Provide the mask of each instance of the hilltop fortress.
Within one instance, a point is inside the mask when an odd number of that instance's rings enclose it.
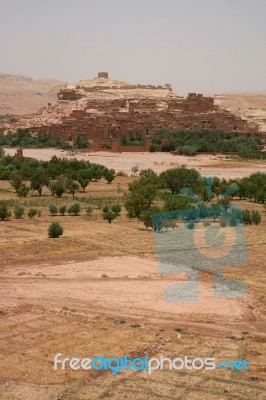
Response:
[[[183,130],[220,129],[227,132],[249,133],[258,133],[258,127],[226,110],[222,109],[215,105],[213,97],[205,97],[201,94],[191,93],[185,98],[174,93],[170,84],[160,85],[133,85],[123,81],[119,81],[110,79],[107,72],[99,72],[97,78],[79,81],[75,86],[67,86],[61,89],[58,94],[58,101],[42,109],[36,114],[15,118],[6,128],[13,130],[20,128],[29,128],[33,134],[39,131],[46,131],[52,135],[67,141],[73,141],[77,135],[93,142],[94,151],[100,150],[106,141],[117,143],[120,137],[134,131],[140,132],[144,137],[148,137],[158,130],[165,129],[179,131]],[[119,144],[112,144],[111,148],[115,151],[119,151]]]

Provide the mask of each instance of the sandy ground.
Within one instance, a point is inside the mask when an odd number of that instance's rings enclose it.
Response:
[[[1,304],[8,306],[13,305],[18,306],[22,304],[45,304],[50,307],[73,307],[93,313],[97,310],[104,312],[135,317],[141,320],[156,319],[174,320],[176,318],[182,318],[190,321],[199,319],[207,321],[215,320],[224,323],[240,321],[251,315],[248,311],[248,299],[223,299],[218,298],[212,301],[213,295],[211,281],[200,282],[199,295],[199,300],[194,303],[166,302],[164,298],[164,290],[169,286],[180,281],[179,275],[169,277],[161,276],[158,271],[156,262],[140,257],[120,256],[122,257],[103,257],[86,262],[51,265],[12,268],[10,272],[5,271],[1,281],[2,295]],[[181,276],[181,282],[186,281],[186,276]],[[16,293],[15,299],[9,294]]]
[[[195,157],[179,156],[172,155],[168,153],[113,153],[107,152],[87,153],[77,152],[74,156],[70,156],[68,152],[57,149],[24,149],[23,154],[27,157],[31,157],[47,161],[54,155],[70,158],[74,157],[87,160],[104,165],[109,168],[113,168],[116,172],[123,171],[130,175],[132,167],[136,165],[140,168],[138,170],[150,168],[159,173],[167,169],[185,165],[190,168],[196,168],[202,175],[210,173],[225,178],[241,178],[257,171],[266,172],[266,163],[254,161],[248,162],[236,162],[227,159],[223,156],[205,155],[199,155]],[[6,154],[14,155],[17,149],[5,149]]]
[[[264,372],[261,366],[265,352],[262,318],[258,297],[253,294],[244,299],[213,299],[211,288],[211,276],[205,275],[200,278],[200,294],[198,303],[166,303],[163,298],[163,289],[179,280],[184,281],[185,277],[170,276],[166,278],[159,275],[156,262],[142,257],[124,256],[94,258],[85,262],[74,262],[51,264],[14,265],[7,268],[1,267],[1,309],[5,311],[0,316],[1,321],[0,400],[48,400],[133,399],[203,399],[227,400],[231,398],[242,400],[263,400],[265,392],[262,385]],[[179,357],[186,355],[190,357],[214,357],[218,360],[237,359],[244,356],[252,363],[252,373],[215,370],[210,373],[203,371],[183,371],[176,373],[167,369],[158,371],[150,376],[145,372],[122,371],[114,377],[110,372],[59,370],[53,370],[53,359],[56,353],[62,353],[63,357],[96,357],[103,354],[107,357],[127,355],[131,358],[149,356]]]

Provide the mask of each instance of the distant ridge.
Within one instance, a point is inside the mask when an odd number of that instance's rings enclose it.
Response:
[[[60,88],[66,86],[66,82],[53,79],[43,79],[33,80],[32,78],[20,75],[13,75],[5,73],[0,73],[0,115],[7,114],[22,115],[36,112],[41,108],[52,102],[57,101],[57,93]]]

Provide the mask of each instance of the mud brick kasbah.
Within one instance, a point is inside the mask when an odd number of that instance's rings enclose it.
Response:
[[[11,123],[7,128],[12,131],[21,128],[28,128],[33,135],[41,131],[45,131],[56,137],[69,141],[74,140],[78,135],[92,142],[92,150],[97,151],[108,148],[112,152],[127,151],[148,151],[151,143],[151,135],[158,130],[165,129],[179,131],[183,130],[220,129],[226,132],[251,133],[258,133],[258,127],[226,110],[214,104],[214,98],[206,97],[201,94],[189,93],[187,97],[180,96],[172,91],[171,84],[157,85],[130,84],[126,82],[110,79],[107,72],[99,72],[97,78],[79,81],[76,85],[63,87],[59,92],[57,102],[44,107],[37,113],[13,119]],[[141,133],[146,140],[145,146],[125,146],[121,147],[119,139],[122,135],[127,135],[133,131]]]

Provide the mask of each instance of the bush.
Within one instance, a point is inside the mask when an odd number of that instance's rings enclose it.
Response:
[[[80,204],[76,202],[77,203],[72,204],[68,209],[68,214],[71,214],[69,215],[74,214],[76,217],[79,213],[81,208],[80,209]]]
[[[259,212],[255,210],[254,209],[251,213],[251,218],[252,224],[253,222],[256,226],[257,225],[261,223],[261,216]]]
[[[58,222],[54,222],[49,226],[48,230],[48,234],[50,238],[57,238],[61,236],[62,236],[63,232],[63,228]]]
[[[220,224],[220,227],[226,227],[228,224],[228,220],[224,217],[220,217],[220,222],[219,220]]]
[[[19,197],[23,197],[26,198],[30,190],[30,189],[27,185],[23,184],[18,188],[17,193]]]
[[[157,146],[155,144],[151,144],[149,151],[152,152],[156,152],[157,150]]]
[[[28,212],[27,214],[30,219],[34,219],[34,217],[38,214],[38,210],[36,209],[31,208]]]
[[[195,225],[194,220],[193,222],[192,220],[187,223],[187,228],[190,229],[194,229]]]
[[[13,212],[16,219],[18,219],[22,218],[22,217],[24,214],[24,208],[22,206],[18,205],[17,204],[14,208]]]
[[[54,216],[55,215],[58,213],[58,209],[57,208],[54,204],[50,204],[49,206],[49,210],[50,214]]]
[[[89,207],[86,208],[86,213],[87,215],[91,215],[93,211],[93,208],[89,206]]]
[[[59,207],[59,213],[64,216],[66,212],[66,207],[67,206],[63,205]]]
[[[238,225],[238,220],[236,215],[230,215],[229,220],[229,225],[232,227],[234,227]]]
[[[246,224],[250,224],[252,223],[251,219],[251,215],[249,210],[243,210],[243,222]]]
[[[3,203],[1,203],[0,206],[0,219],[3,220],[8,219],[6,218],[10,217],[11,213],[8,209],[7,206]]]
[[[203,226],[206,227],[210,226],[211,225],[210,221],[206,220],[203,221]]]
[[[128,175],[123,171],[118,171],[116,174],[116,176],[121,177],[128,177]]]

